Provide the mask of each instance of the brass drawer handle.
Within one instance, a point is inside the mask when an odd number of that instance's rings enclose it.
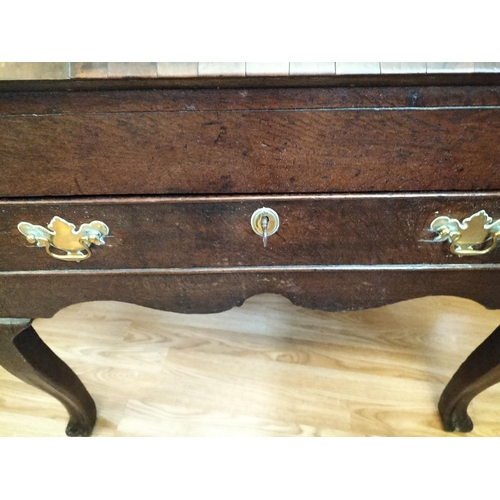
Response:
[[[88,259],[91,255],[90,244],[100,245],[104,245],[105,243],[103,238],[108,235],[109,231],[108,227],[102,222],[98,221],[82,224],[77,231],[76,226],[57,216],[55,216],[46,228],[26,222],[20,222],[17,227],[20,232],[24,235],[29,243],[35,244],[39,247],[45,247],[46,251],[50,256],[60,260],[77,262]],[[53,251],[53,248],[60,251],[65,253],[57,253]]]
[[[483,255],[491,251],[497,246],[497,242],[500,237],[500,220],[495,221],[483,210],[482,210],[461,221],[444,216],[436,218],[431,224],[431,230],[438,233],[438,237],[435,241],[450,241],[450,251],[454,254],[460,256],[466,256]]]
[[[272,209],[263,207],[263,208],[256,210],[253,214],[251,218],[251,226],[254,232],[263,238],[263,244],[265,248],[267,244],[268,237],[276,233],[279,227],[279,217],[277,213]]]

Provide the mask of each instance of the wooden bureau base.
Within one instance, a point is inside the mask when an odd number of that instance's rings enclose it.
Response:
[[[199,270],[193,273],[115,273],[104,276],[46,275],[2,278],[1,284],[6,296],[19,297],[17,290],[24,290],[26,302],[35,301],[45,312],[58,310],[69,304],[91,300],[106,300],[119,299],[155,308],[180,312],[197,313],[219,312],[242,304],[246,298],[265,292],[278,293],[288,298],[295,304],[311,308],[333,311],[358,310],[360,303],[366,307],[377,307],[387,303],[429,295],[455,295],[473,299],[490,307],[500,308],[500,303],[488,300],[495,289],[498,274],[489,269],[467,270],[467,279],[456,269],[436,270],[429,267],[417,270],[377,269],[323,269],[315,271],[280,272],[269,269],[265,272],[250,271],[237,273],[230,269],[222,274]],[[85,436],[90,434],[96,418],[96,409],[93,400],[75,374],[39,338],[28,319],[4,319],[0,325],[0,365],[22,380],[44,390],[58,399],[68,410],[70,418],[66,433],[72,436]],[[467,412],[468,403],[478,394],[500,380],[500,329],[497,329],[465,362],[445,389],[439,403],[439,409],[445,430],[467,432],[474,428]],[[35,296],[42,289],[49,291],[45,301]]]
[[[499,230],[493,221],[499,221],[500,86],[485,77],[455,84],[448,79],[385,82],[381,87],[373,77],[337,86],[326,80],[314,87],[307,80],[295,79],[296,88],[281,88],[269,80],[267,88],[179,89],[161,88],[161,80],[120,89],[103,90],[99,83],[70,91],[54,89],[0,92],[0,197],[0,363],[8,372],[56,397],[69,411],[68,435],[89,436],[96,420],[96,405],[76,375],[41,340],[31,325],[31,318],[48,318],[70,304],[99,300],[114,300],[183,313],[212,313],[229,309],[260,293],[281,294],[297,305],[331,312],[370,308],[428,295],[453,295],[471,299],[489,308],[500,308],[498,285],[500,274],[499,250],[494,247]],[[481,391],[500,381],[500,327],[470,355],[446,387],[438,405],[445,430],[471,431],[473,423],[467,414],[468,403]],[[264,207],[279,215],[279,229],[265,240],[251,226],[251,215]],[[449,237],[430,228],[436,218],[453,219],[460,232]],[[84,230],[92,225],[105,232],[91,235]],[[477,255],[459,257],[454,251],[468,250]],[[464,221],[474,215],[472,232]]]

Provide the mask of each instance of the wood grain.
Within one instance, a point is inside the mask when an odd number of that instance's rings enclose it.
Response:
[[[368,311],[341,314],[307,310],[291,306],[286,299],[271,294],[251,298],[240,308],[214,315],[180,315],[112,302],[90,303],[72,306],[59,313],[53,319],[35,321],[35,326],[42,337],[79,375],[97,402],[98,416],[94,436],[455,436],[442,431],[436,405],[441,391],[459,364],[500,322],[500,311],[485,311],[481,306],[463,299],[442,297],[424,298]],[[0,436],[61,436],[67,419],[65,410],[57,401],[0,370]],[[472,403],[471,415],[477,423],[471,436],[500,436],[500,386],[495,386],[483,393]]]
[[[308,87],[315,88],[326,88],[364,87],[373,86],[377,87],[396,86],[457,86],[498,85],[498,74],[490,71],[485,72],[410,74],[377,74],[327,75],[323,74],[313,75],[257,76],[249,78],[241,75],[229,75],[222,78],[212,75],[205,75],[201,78],[186,78],[164,77],[147,78],[139,77],[95,79],[43,80],[0,80],[0,92],[76,91],[100,90],[105,91],[129,90],[196,89],[226,89],[285,88],[292,89]]]
[[[391,265],[500,263],[500,250],[495,250],[485,255],[462,258],[451,254],[449,242],[432,243],[437,235],[430,230],[431,222],[439,215],[462,220],[483,209],[495,220],[500,219],[500,193],[451,195],[439,193],[431,195],[340,195],[267,197],[263,196],[245,197],[148,198],[86,199],[39,202],[0,202],[1,225],[0,238],[0,271],[113,269],[182,268],[223,268],[245,266]],[[16,227],[21,221],[46,227],[55,214],[78,226],[96,219],[103,222],[111,229],[104,246],[92,247],[93,257],[81,262],[65,262],[49,257],[44,249],[28,243]],[[264,249],[262,239],[252,230],[250,222],[253,212],[264,206],[274,209],[280,218],[280,229],[269,238],[268,247]]]
[[[500,109],[463,108],[459,109],[352,109],[264,111],[149,113],[138,112],[3,116],[0,121],[0,168],[3,172],[0,197],[136,194],[347,192],[449,190],[491,190],[500,187],[500,171],[497,167],[500,150],[497,132],[500,126]],[[412,99],[418,101],[418,91]]]
[[[41,340],[34,328],[30,326],[31,320],[3,320],[0,324],[0,366],[21,380],[48,393],[58,400],[66,409],[70,417],[66,430],[67,436],[89,436],[95,423],[96,417],[96,409],[94,401],[73,371]]]
[[[50,317],[63,308],[76,303],[103,300],[114,300],[168,311],[188,313],[212,313],[224,311],[240,305],[250,297],[264,293],[273,293],[285,296],[294,304],[307,308],[329,311],[350,311],[377,307],[405,300],[433,295],[447,295],[471,299],[489,308],[500,308],[500,297],[498,293],[499,268],[486,266],[460,266],[449,268],[440,265],[425,267],[369,267],[353,268],[349,266],[317,269],[231,268],[225,270],[203,269],[195,272],[159,270],[64,271],[16,273],[0,273],[2,296],[0,304],[0,317],[13,318],[33,317],[38,318]]]
[[[499,197],[473,191],[499,189],[497,176],[499,106],[484,107],[481,102],[498,102],[498,87],[462,88],[449,97],[444,88],[421,92],[414,79],[389,79],[394,86],[407,82],[407,88],[389,88],[377,96],[374,89],[287,90],[256,100],[250,89],[169,94],[151,92],[154,79],[141,81],[146,93],[132,91],[139,80],[132,80],[126,93],[109,91],[30,94],[20,106],[4,95],[1,106],[8,111],[0,116],[0,160],[6,197],[30,196],[34,199],[2,200],[0,208],[9,228],[3,229],[6,270],[0,273],[0,317],[49,317],[64,307],[90,301],[115,300],[184,313],[220,312],[239,305],[257,294],[276,293],[303,307],[332,311],[377,307],[426,295],[452,295],[474,300],[487,307],[499,309],[498,276],[495,253],[473,263],[448,261],[446,245],[431,246],[419,228],[426,228],[433,215],[425,201],[442,200],[441,210],[464,211],[462,217],[485,207],[483,203]],[[135,343],[134,320],[124,314],[119,341],[135,345],[116,361],[108,361],[119,345],[94,350],[103,366],[123,369],[124,391],[137,382],[134,394],[111,404],[103,425],[111,435],[129,431],[144,414],[151,433],[164,434],[154,421],[157,416],[172,423],[169,433],[191,436],[199,414],[209,414],[202,424],[205,434],[232,434],[228,428],[249,428],[257,435],[327,435],[356,433],[357,423],[372,419],[371,392],[356,384],[368,367],[357,361],[356,373],[337,370],[349,365],[352,356],[331,361],[331,356],[289,347],[286,343],[244,352],[230,340],[217,352],[207,339],[190,338],[187,344],[150,340],[167,348],[148,351],[144,359],[136,354],[150,341],[148,326],[139,331],[140,344]],[[11,247],[18,215],[49,218],[62,208],[81,220],[91,216],[88,212],[98,207],[115,225],[115,243],[125,243],[129,254],[117,252],[119,244],[97,249],[103,259],[97,268],[59,268],[37,249],[41,265],[34,270]],[[434,346],[442,339],[432,338],[427,372],[406,361],[381,371],[390,378],[378,383],[384,408],[375,410],[375,419],[387,427],[396,415],[391,408],[395,402],[402,414],[420,415],[413,402],[423,387],[414,383],[422,379],[443,389],[443,372],[435,372]],[[277,250],[263,266],[261,241],[240,223],[268,193],[287,193],[280,201],[286,229],[273,239]],[[158,384],[165,371],[175,389],[159,393],[159,403],[144,397],[143,373]],[[385,196],[302,196],[286,199],[292,193],[351,192],[390,192]],[[261,376],[265,372],[287,381],[280,386],[263,387]],[[417,339],[421,337],[405,323],[391,323],[405,344],[408,328]],[[329,262],[332,255],[340,259],[335,266],[302,267],[297,262]],[[347,402],[339,406],[337,394],[329,389],[335,383],[349,394]],[[340,76],[343,85],[366,85],[374,80]],[[148,195],[138,199],[84,198],[88,195],[128,195]],[[156,198],[152,194],[196,194],[200,199]],[[333,429],[318,419],[332,408],[337,426]],[[420,194],[438,189],[469,192],[462,196]],[[370,328],[355,343],[370,345],[378,335]],[[191,391],[206,375],[210,382],[196,400]],[[275,410],[261,403],[285,399],[286,404]],[[80,195],[78,201],[34,197]],[[229,193],[228,199],[203,198],[203,194]],[[197,108],[181,95],[193,95],[203,107]],[[368,102],[368,107],[339,105],[343,102]],[[455,83],[491,81],[459,77]],[[297,323],[310,327],[310,322],[294,318],[287,328]],[[406,399],[393,391],[398,385],[406,391]],[[18,104],[28,94],[10,94]],[[127,359],[135,360],[135,372],[128,371]],[[398,195],[396,191],[417,191],[416,196]],[[221,396],[234,398],[229,410]],[[450,80],[429,78],[426,83],[442,83]],[[85,88],[86,81],[76,82],[72,88]],[[100,340],[107,339],[107,330],[96,334]],[[436,321],[449,325],[450,315]],[[401,373],[409,374],[409,382],[403,384]],[[297,78],[298,85],[305,85],[311,80]],[[122,415],[132,416],[128,423],[122,423]],[[309,371],[309,359],[319,371]],[[362,266],[352,266],[353,259],[360,259]],[[210,355],[199,358],[197,348]],[[431,108],[427,95],[438,104]],[[446,335],[446,350],[453,343]],[[81,309],[73,319],[81,322]],[[309,101],[300,100],[309,92]]]
[[[431,108],[500,106],[500,87],[496,75],[485,75],[481,78],[496,78],[496,85],[479,84],[467,86],[439,84],[435,86],[435,76],[423,77],[433,85],[419,86],[408,82],[400,82],[401,86],[389,86],[377,85],[376,81],[370,80],[371,86],[354,87],[342,86],[331,88],[301,88],[312,80],[305,75],[293,79],[299,87],[293,88],[226,88],[216,91],[212,89],[159,89],[143,88],[139,90],[81,90],[77,92],[56,91],[44,92],[26,92],[20,91],[0,93],[0,115],[22,115],[26,114],[49,115],[142,112],[197,112],[201,111],[220,112],[236,111],[325,110],[344,108],[366,108],[370,110],[382,108]],[[103,82],[80,82],[99,87]],[[125,85],[135,83],[130,80],[116,80]],[[393,75],[388,78],[398,81],[402,75]],[[198,80],[188,79],[193,85]],[[467,75],[476,79],[479,75]],[[240,84],[246,80],[239,79]],[[419,79],[417,74],[413,79]]]

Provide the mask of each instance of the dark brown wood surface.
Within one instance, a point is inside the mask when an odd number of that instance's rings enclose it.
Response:
[[[0,317],[24,317],[28,314],[38,317],[51,317],[62,308],[75,303],[102,300],[127,302],[163,310],[187,313],[207,313],[223,311],[240,305],[249,297],[262,293],[275,293],[285,296],[293,303],[307,308],[334,311],[359,310],[430,295],[449,295],[472,299],[489,308],[500,308],[500,295],[498,291],[499,267],[486,267],[457,270],[435,266],[427,269],[367,268],[359,270],[347,269],[278,272],[253,269],[243,271],[189,273],[149,272],[63,272],[51,274],[0,274]]]
[[[428,295],[452,295],[472,299],[490,308],[500,308],[498,250],[481,257],[460,258],[450,254],[447,243],[431,243],[430,222],[439,214],[461,219],[483,209],[497,220],[500,195],[500,91],[498,75],[420,76],[348,78],[225,79],[223,89],[157,90],[171,86],[215,87],[216,79],[193,82],[154,81],[9,83],[0,85],[16,91],[0,94],[0,209],[0,318],[50,317],[63,307],[83,301],[114,300],[185,313],[213,313],[241,305],[247,298],[260,293],[276,293],[303,307],[334,311],[363,309]],[[89,434],[95,417],[95,406],[79,381],[29,327],[22,332],[5,329],[0,360],[11,372],[59,397],[71,414],[69,434]],[[49,257],[43,249],[29,245],[15,227],[21,220],[45,226],[55,214],[77,225],[97,219],[109,225],[111,233],[104,247],[93,248],[91,260],[67,264]],[[465,409],[471,397],[498,379],[498,359],[490,359],[488,344],[452,381],[442,398],[441,409],[445,428],[470,428]],[[266,249],[250,227],[251,212],[265,205],[277,210],[282,225]],[[314,193],[379,193],[371,195],[318,195]],[[38,87],[52,92],[30,92]],[[280,193],[300,196],[265,196]]]
[[[302,75],[247,77],[216,77],[180,78],[176,77],[138,78],[132,77],[113,79],[92,78],[63,80],[22,80],[0,81],[0,91],[12,91],[16,92],[31,91],[56,91],[109,90],[192,89],[246,89],[263,88],[267,89],[280,88],[324,88],[361,87],[365,88],[387,86],[450,86],[457,87],[489,85],[498,85],[500,81],[500,75],[496,73],[459,73],[398,74],[329,75]]]
[[[500,263],[500,251],[496,249],[483,256],[458,257],[449,252],[449,243],[432,241],[436,235],[430,231],[430,224],[439,214],[461,219],[485,209],[495,220],[500,218],[500,193],[488,195],[468,194],[459,195],[443,193],[436,195],[348,195],[249,197],[216,197],[124,199],[89,199],[0,203],[0,271],[153,268],[189,268],[204,267],[375,264],[457,264]],[[83,223],[99,219],[111,228],[105,246],[93,247],[91,259],[80,262],[64,262],[51,257],[43,249],[29,244],[16,227],[20,221],[46,226],[56,214],[79,227]],[[252,212],[264,206],[274,209],[280,217],[280,228],[269,240],[267,248],[263,247],[262,238],[253,232],[250,222]]]
[[[92,398],[80,380],[67,364],[62,361],[42,340],[30,324],[31,320],[18,321],[3,318],[0,322],[0,365],[12,374],[25,382],[46,392],[60,401],[69,413],[70,418],[66,430],[67,436],[88,436],[92,431],[96,418],[96,407]]]
[[[386,90],[391,106],[379,107],[385,96],[364,95],[360,89],[321,89],[304,91],[283,89],[273,98],[264,94],[261,88],[254,96],[252,89],[231,92],[203,89],[201,97],[191,90],[192,101],[179,97],[162,102],[162,93],[149,92],[149,100],[138,92],[125,92],[121,102],[119,92],[89,98],[85,113],[81,108],[86,96],[72,97],[69,92],[58,104],[40,94],[29,114],[0,115],[0,170],[2,174],[0,197],[92,195],[347,192],[379,192],[445,190],[491,190],[500,188],[500,159],[498,87],[459,92],[447,98],[445,91],[426,92],[417,88]],[[20,114],[30,108],[14,95]],[[16,111],[8,98],[3,104],[8,114]],[[106,113],[97,105],[104,100],[108,102]],[[438,106],[439,94],[445,104]],[[46,110],[35,113],[37,106]],[[476,98],[480,105],[472,105]]]
[[[500,381],[500,326],[480,345],[476,348],[460,367],[444,390],[439,402],[439,409],[445,430],[449,431],[470,432],[473,428],[473,423],[467,411],[469,405],[473,398],[483,391]]]
[[[83,91],[21,92],[0,92],[0,115],[43,115],[138,112],[156,112],[274,110],[366,108],[415,108],[479,106],[500,106],[500,74],[495,76],[498,85],[458,86],[420,86],[413,84],[400,87],[375,85],[368,87],[268,88],[184,89],[103,90]],[[94,88],[99,85],[93,82]]]

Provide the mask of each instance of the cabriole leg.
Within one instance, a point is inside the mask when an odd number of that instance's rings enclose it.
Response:
[[[40,338],[31,325],[31,319],[0,319],[0,365],[12,374],[25,382],[43,390],[59,400],[66,408],[70,417],[66,430],[67,436],[87,436],[91,434],[96,418],[96,409],[94,401],[82,383],[73,371],[58,357],[51,350]]]
[[[445,431],[470,432],[473,428],[473,423],[467,412],[468,406],[472,399],[484,390],[500,381],[500,325],[479,347],[475,349],[455,373],[443,392],[439,402],[439,410]]]

